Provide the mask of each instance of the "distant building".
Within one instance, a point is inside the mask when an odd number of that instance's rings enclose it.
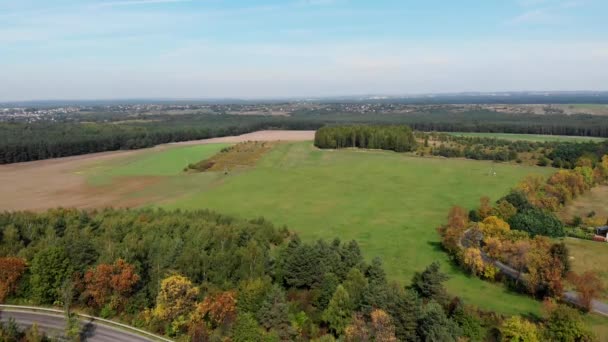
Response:
[[[599,236],[607,237],[608,233],[608,226],[603,226],[601,227],[597,227],[595,231],[595,234]]]

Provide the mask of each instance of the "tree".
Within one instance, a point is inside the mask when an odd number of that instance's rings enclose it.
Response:
[[[362,274],[360,270],[356,268],[352,268],[347,275],[343,285],[345,289],[349,294],[352,304],[352,308],[356,310],[360,307],[362,302],[364,293],[368,286],[368,282],[364,275]]]
[[[273,329],[277,331],[282,338],[289,338],[292,333],[288,318],[289,308],[285,298],[285,294],[281,288],[275,284],[268,293],[258,312],[256,317],[262,326],[268,330]]]
[[[422,272],[416,272],[413,278],[411,287],[423,298],[428,299],[443,300],[446,293],[443,283],[450,278],[440,271],[440,266],[438,262],[434,262],[430,265]]]
[[[580,275],[579,275],[572,271],[569,275],[569,279],[575,287],[578,294],[578,301],[585,311],[589,312],[592,308],[592,303],[593,299],[598,297],[604,291],[605,287],[598,275],[593,271],[587,271]]]
[[[478,224],[479,229],[484,233],[484,236],[492,237],[497,236],[501,236],[507,234],[510,230],[509,224],[496,216],[487,216],[482,222]]]
[[[355,314],[351,320],[351,324],[346,327],[344,333],[344,337],[346,342],[366,342],[371,341],[370,336],[370,332],[366,322],[360,314]]]
[[[349,324],[352,313],[350,296],[343,286],[339,284],[326,310],[324,311],[322,316],[324,321],[327,322],[331,330],[337,335],[341,335]]]
[[[194,309],[199,292],[198,288],[193,286],[191,281],[186,277],[179,275],[172,275],[162,280],[160,289],[157,296],[156,302],[156,306],[154,310],[154,315],[162,320],[171,322],[179,316],[189,314]]]
[[[256,278],[243,281],[239,286],[238,293],[238,300],[237,305],[239,309],[239,312],[249,312],[255,315],[264,301],[268,292],[270,291],[272,284],[270,278]]]
[[[517,214],[510,219],[509,223],[512,229],[520,230],[528,232],[531,236],[542,235],[552,237],[561,237],[565,236],[563,224],[553,213],[537,209],[532,209]]]
[[[517,213],[517,209],[514,205],[507,201],[508,200],[503,199],[503,200],[498,201],[496,206],[492,209],[491,215],[496,216],[505,221],[509,220],[509,219]]]
[[[484,219],[490,215],[492,211],[492,208],[490,204],[490,200],[488,196],[484,196],[480,198],[480,206],[477,212],[478,212],[478,216],[482,219]]]
[[[217,327],[229,325],[235,320],[237,314],[236,301],[237,303],[235,291],[226,291],[216,294],[206,296],[202,303],[198,305],[196,312],[200,317],[207,317],[213,327]]]
[[[390,316],[384,311],[379,309],[375,309],[371,314],[372,328],[374,337],[374,341],[381,342],[396,342],[395,329]]]
[[[577,342],[590,342],[594,340],[594,336],[593,335],[585,324],[579,312],[571,308],[564,305],[557,305],[549,311],[545,326],[545,340],[550,341]]]
[[[118,259],[114,264],[101,264],[87,271],[84,277],[85,287],[85,294],[91,297],[90,305],[91,304],[99,309],[111,301],[112,309],[115,309],[123,304],[131,293],[140,278],[135,272],[134,266],[127,263],[122,259]]]
[[[264,335],[253,316],[249,313],[239,313],[233,326],[232,341],[237,342],[264,342]]]
[[[417,330],[419,339],[426,342],[440,341],[447,342],[453,341],[455,342],[460,334],[460,330],[456,323],[447,317],[442,307],[436,301],[430,301],[424,308],[421,316],[418,322],[418,326]]]
[[[538,329],[534,324],[527,321],[523,319],[519,316],[513,316],[508,319],[504,321],[500,327],[501,341],[518,342],[538,342],[542,340],[539,337]]]
[[[404,342],[417,340],[416,330],[417,326],[417,320],[420,315],[421,309],[421,303],[416,293],[412,290],[404,290],[402,287],[390,286],[388,296],[390,299],[385,306],[385,311],[392,317],[392,322],[395,326],[395,334],[399,339],[399,340]]]
[[[3,303],[7,296],[14,292],[16,288],[18,283],[25,271],[27,267],[25,260],[20,258],[14,257],[0,257],[0,303]]]
[[[476,275],[482,275],[485,268],[485,265],[481,256],[481,253],[479,249],[471,247],[466,249],[463,254],[463,262],[466,268],[471,274]]]
[[[67,255],[64,249],[57,247],[50,247],[37,253],[32,261],[30,282],[33,295],[37,302],[44,304],[50,304],[60,299],[60,295],[58,289],[60,289],[65,280],[71,277],[72,269]]]

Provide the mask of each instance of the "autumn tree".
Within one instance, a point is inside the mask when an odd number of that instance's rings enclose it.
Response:
[[[27,267],[25,260],[20,258],[14,257],[2,257],[0,260],[0,303],[3,303],[7,296],[11,294],[16,288],[18,283],[25,271]]]
[[[480,205],[477,211],[479,219],[484,219],[489,216],[490,216],[492,211],[492,207],[490,203],[490,198],[486,196],[484,196],[480,198]]]
[[[91,297],[90,304],[100,309],[109,302],[114,309],[123,304],[132,292],[140,278],[135,272],[134,266],[129,264],[122,259],[118,259],[114,264],[101,264],[95,267],[86,272],[84,277],[85,289],[85,294]]]
[[[523,319],[519,316],[512,316],[512,317],[504,321],[500,327],[501,341],[525,342],[537,342],[541,341],[536,325],[527,321]]]
[[[592,302],[594,298],[596,298],[604,291],[605,287],[602,281],[594,271],[587,271],[579,275],[574,272],[570,272],[569,278],[570,282],[574,285],[578,294],[578,300],[580,304],[586,311],[590,311],[592,308]]]
[[[395,329],[390,316],[385,311],[378,309],[371,312],[371,324],[374,337],[374,341],[381,342],[396,342]]]
[[[459,242],[462,235],[469,223],[469,217],[465,210],[461,207],[457,206],[453,206],[449,211],[447,224],[442,226],[437,229],[442,238],[442,246],[451,253],[456,253],[459,249]]]
[[[157,296],[156,302],[156,306],[154,310],[154,315],[160,319],[171,322],[172,321],[179,316],[188,314],[194,309],[199,292],[198,288],[193,286],[192,282],[186,277],[179,275],[172,275],[162,280],[160,289]]]
[[[207,318],[213,327],[217,327],[229,325],[235,320],[237,313],[236,303],[237,303],[235,291],[225,291],[215,294],[206,296],[202,303],[199,304],[196,310],[196,315]]]
[[[467,248],[463,254],[463,262],[465,266],[469,272],[474,275],[479,275],[483,273],[484,269],[484,262],[481,256],[480,250],[476,248]]]
[[[354,314],[349,325],[345,329],[344,333],[344,337],[346,342],[366,342],[371,341],[371,337],[368,325],[361,314]]]

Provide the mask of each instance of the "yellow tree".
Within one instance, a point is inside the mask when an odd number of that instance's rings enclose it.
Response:
[[[518,316],[514,316],[504,321],[500,328],[501,338],[502,341],[522,342],[539,342],[540,340],[538,330],[534,324],[527,321]]]
[[[179,275],[172,275],[162,280],[161,284],[161,288],[158,294],[154,311],[154,315],[161,320],[171,321],[180,316],[188,314],[194,309],[199,292],[198,288],[193,286],[192,282],[186,277]]]

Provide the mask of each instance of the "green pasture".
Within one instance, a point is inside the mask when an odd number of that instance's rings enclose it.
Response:
[[[473,137],[492,138],[515,141],[522,140],[522,141],[543,142],[552,142],[556,141],[563,142],[579,142],[600,141],[605,139],[603,138],[594,137],[572,136],[548,135],[526,134],[493,133],[458,132],[451,132],[447,134],[458,136]]]
[[[134,157],[121,158],[111,162],[102,163],[86,171],[91,175],[88,179],[91,184],[97,185],[108,184],[114,177],[137,176],[176,176],[181,174],[183,170],[188,164],[197,162],[208,158],[219,152],[223,148],[232,144],[216,143],[218,144],[205,144],[190,146],[177,146],[158,151],[153,149],[137,155]]]

